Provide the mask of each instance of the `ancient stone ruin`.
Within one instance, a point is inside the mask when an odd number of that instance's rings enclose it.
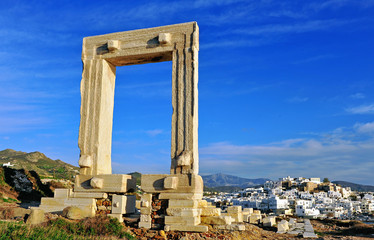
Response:
[[[56,189],[54,198],[42,198],[40,208],[47,212],[60,212],[72,219],[76,219],[104,214],[117,218],[122,222],[124,217],[131,218],[139,218],[138,226],[150,229],[203,232],[208,231],[208,225],[220,226],[224,229],[243,228],[245,225],[237,226],[231,225],[232,222],[243,223],[243,216],[247,220],[250,212],[243,212],[240,206],[231,206],[225,214],[221,214],[221,209],[210,205],[203,199],[203,180],[198,174],[199,161],[198,146],[198,73],[199,28],[196,22],[181,24],[102,35],[84,38],[82,53],[83,69],[81,85],[81,115],[78,145],[81,151],[79,160],[80,174],[76,176],[74,189]],[[172,103],[171,160],[170,174],[156,174],[142,175],[141,188],[144,192],[139,202],[132,193],[136,187],[135,180],[130,175],[120,174],[112,174],[111,161],[111,145],[116,67],[137,64],[153,63],[172,60]]]

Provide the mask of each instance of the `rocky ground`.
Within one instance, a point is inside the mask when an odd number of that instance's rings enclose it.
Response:
[[[173,231],[165,232],[161,230],[150,230],[140,229],[124,225],[125,230],[137,239],[145,240],[148,239],[195,239],[246,239],[250,240],[267,239],[271,240],[282,239],[302,239],[302,237],[288,234],[280,234],[276,233],[276,228],[263,228],[247,223],[245,231],[236,231],[220,230],[210,227],[208,233],[197,233],[175,232]],[[374,239],[374,226],[357,221],[321,220],[310,220],[313,226],[320,239],[330,240],[335,239],[355,240]],[[23,221],[31,211],[28,209],[22,208],[16,203],[3,203],[0,204],[0,219]],[[48,218],[55,218],[59,216],[49,214]]]
[[[325,219],[327,220],[310,220],[313,226],[316,233],[323,239],[329,240],[332,239],[358,240],[367,239],[374,239],[374,225],[370,225],[359,221],[341,220],[331,220]]]

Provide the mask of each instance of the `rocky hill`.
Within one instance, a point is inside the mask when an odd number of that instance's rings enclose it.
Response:
[[[73,180],[74,176],[77,175],[79,168],[75,166],[66,163],[60,160],[53,160],[49,158],[42,153],[38,152],[32,152],[28,153],[20,151],[16,151],[11,149],[6,149],[0,152],[0,166],[6,163],[10,162],[10,164],[15,165],[11,168],[20,169],[24,169],[28,171],[34,171],[42,178],[53,178],[60,179]]]
[[[217,174],[202,176],[202,177],[204,181],[204,185],[208,187],[216,187],[229,186],[233,187],[246,188],[261,185],[270,179],[263,178],[251,179],[243,178],[235,176],[219,173]]]

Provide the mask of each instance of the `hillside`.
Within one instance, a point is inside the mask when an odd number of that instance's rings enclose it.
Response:
[[[72,165],[66,163],[60,160],[53,160],[49,158],[42,153],[38,152],[34,152],[28,153],[20,151],[16,151],[11,149],[6,149],[0,152],[0,167],[4,164],[9,162],[14,165],[12,168],[19,169],[24,169],[28,171],[35,171],[42,178],[51,178],[62,179],[73,180],[74,176],[79,172],[79,168]]]
[[[219,173],[217,174],[202,176],[202,177],[204,181],[204,185],[208,187],[214,187],[229,186],[233,187],[246,188],[261,185],[270,179],[263,178],[251,179],[243,178],[235,176]]]
[[[365,185],[357,184],[345,181],[333,181],[332,183],[339,185],[343,187],[350,187],[352,191],[365,192],[374,192],[374,186],[369,185]]]
[[[13,202],[18,200],[24,202],[36,201],[40,201],[41,197],[49,197],[53,196],[53,189],[50,183],[46,184],[43,184],[40,179],[38,174],[34,171],[28,171],[24,169],[16,169],[5,167],[0,167],[0,207],[2,202]]]

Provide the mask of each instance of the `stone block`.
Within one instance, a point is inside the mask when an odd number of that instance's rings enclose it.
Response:
[[[62,199],[69,198],[72,192],[72,189],[68,189],[58,188],[56,190],[55,188],[54,194],[54,198]]]
[[[211,216],[207,217],[201,217],[201,222],[202,224],[215,225],[229,225],[231,224],[233,219],[231,217],[227,216]]]
[[[136,208],[138,209],[142,208],[141,207],[142,202],[140,200],[136,200]]]
[[[178,177],[169,176],[164,179],[164,188],[167,189],[177,189],[178,183]]]
[[[146,215],[141,214],[140,217],[140,222],[150,222],[150,224],[152,220],[151,217],[152,216]]]
[[[16,217],[20,217],[24,218],[26,216],[24,215],[29,215],[31,213],[31,209],[27,209],[16,207],[17,208],[12,208],[13,212],[13,216]]]
[[[170,208],[177,208],[175,207],[182,208],[197,208],[198,206],[199,201],[195,200],[184,200],[174,199],[170,199],[168,202],[169,209]]]
[[[65,199],[61,200],[62,199],[51,198],[43,197],[42,199],[41,197],[41,202],[40,206],[46,205],[47,206],[55,206],[57,207],[64,206],[64,203]]]
[[[202,198],[203,194],[201,193],[160,193],[159,195],[159,199],[165,199],[188,200],[200,200]]]
[[[152,209],[149,207],[147,208],[143,207],[145,208],[140,208],[140,214],[146,215],[150,215],[152,213]]]
[[[74,206],[80,208],[82,212],[82,216],[85,217],[94,217],[96,213],[97,208],[95,199],[87,198],[72,198],[68,199],[65,199],[64,204],[64,206],[68,207],[69,206]]]
[[[290,228],[291,227],[295,225],[296,222],[294,218],[290,218],[289,223]]]
[[[201,210],[201,216],[220,216],[221,214],[221,210],[220,208],[210,207],[204,207],[206,208],[201,208],[202,212]]]
[[[168,208],[166,211],[169,217],[170,216],[174,216],[191,217],[196,217],[201,215],[201,209],[185,208]]]
[[[41,209],[40,209],[35,208],[31,210],[31,212],[26,221],[27,224],[32,224],[30,225],[39,224],[47,221],[47,220],[45,216],[45,212]]]
[[[259,224],[261,221],[262,220],[262,216],[258,214],[251,214],[249,217],[249,223],[254,224]]]
[[[72,194],[72,198],[88,198],[103,199],[108,198],[108,194],[107,193],[93,192],[73,192]]]
[[[251,214],[253,213],[253,208],[244,208],[243,211],[244,212]]]
[[[139,222],[138,225],[139,228],[143,228],[150,229],[152,227],[152,223],[150,222]]]
[[[234,219],[234,222],[239,222],[237,223],[242,222],[243,222],[243,214],[241,213],[227,213],[224,215],[229,216]]]
[[[202,225],[190,226],[192,225],[183,225],[180,224],[176,225],[165,225],[165,231],[179,231],[196,232],[207,232],[208,230],[208,226]]]
[[[242,211],[242,206],[229,206],[227,209],[227,213],[241,213]]]
[[[270,216],[263,218],[262,223],[263,221],[263,226],[268,227],[272,227],[276,225],[276,217],[274,216]]]
[[[119,174],[106,174],[93,176],[91,175],[81,175],[76,175],[75,183],[74,192],[94,192],[117,193],[125,193],[131,190],[135,190],[136,186],[135,178],[134,180],[131,175]],[[102,179],[102,188],[94,188],[91,186],[91,179]],[[95,186],[100,187],[100,185]]]
[[[200,200],[198,203],[198,207],[201,208],[207,208],[208,206],[208,202],[205,200]],[[209,206],[211,206],[210,204]]]
[[[197,225],[201,223],[200,217],[191,217],[173,216],[165,216],[165,224],[169,225],[178,224],[195,225]]]
[[[261,215],[261,211],[259,210],[253,210],[253,214],[256,214]]]
[[[174,175],[160,174],[143,174],[141,178],[142,186],[141,185],[142,190],[148,193],[159,193],[163,194],[164,193],[196,193],[203,194],[203,181],[200,175],[175,174]],[[176,180],[169,180],[174,182],[178,185],[173,189],[165,189],[165,179],[169,177],[179,178]],[[163,198],[166,199],[168,198]]]
[[[303,234],[303,238],[318,238],[318,236],[313,232],[304,232]]]
[[[152,201],[152,194],[150,194],[144,193],[141,197],[141,201],[143,205],[143,202],[148,202],[150,204]],[[147,207],[149,206],[144,206]]]
[[[241,224],[232,224],[230,225],[217,225],[213,227],[216,229],[226,230],[233,231],[243,231],[247,228],[245,228],[245,225]]]
[[[289,226],[287,221],[286,220],[282,220],[279,224],[278,222],[277,229],[277,233],[284,233],[288,231],[289,230]]]
[[[140,203],[140,207],[144,208],[148,208],[152,205],[151,204],[150,202],[142,201]]]
[[[136,196],[132,195],[118,195],[114,194],[112,197],[112,213],[115,214],[128,214],[133,213],[135,212],[135,208]]]

